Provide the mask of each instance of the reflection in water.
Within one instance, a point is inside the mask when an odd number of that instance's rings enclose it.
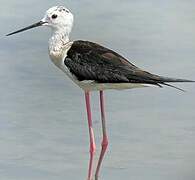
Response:
[[[6,180],[17,179],[36,179],[40,180],[67,179],[77,179],[86,176],[88,156],[88,135],[86,117],[84,110],[83,95],[75,85],[49,61],[47,53],[47,43],[50,33],[43,28],[9,38],[2,37],[0,41],[0,82],[1,86],[0,93],[0,179]],[[186,84],[181,84],[180,87],[186,89],[188,93],[184,93],[168,88],[151,88],[132,90],[106,92],[107,106],[107,117],[110,141],[110,148],[104,163],[102,171],[104,179],[118,180],[118,176],[124,179],[168,179],[172,180],[185,179],[194,179],[194,139],[195,135],[194,92],[194,85]],[[194,1],[121,1],[96,2],[84,0],[79,2],[67,1],[67,6],[75,13],[75,24],[72,35],[72,39],[85,39],[98,42],[113,49],[130,58],[131,62],[152,72],[167,76],[188,78],[193,80],[195,39],[195,25],[194,20],[195,14]],[[39,20],[46,9],[56,3],[50,0],[21,2],[15,0],[11,1],[3,1],[1,8],[1,25],[0,34],[3,36],[11,31]],[[93,93],[93,107],[96,139],[97,145],[100,141],[100,124],[98,98],[97,93]],[[30,7],[36,7],[31,12]]]

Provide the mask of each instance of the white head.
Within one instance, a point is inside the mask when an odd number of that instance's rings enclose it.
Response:
[[[40,26],[46,26],[51,27],[54,32],[57,32],[62,33],[68,36],[71,31],[73,24],[73,19],[74,21],[73,15],[66,7],[62,6],[54,6],[46,11],[44,18],[40,21],[39,22],[27,27],[14,32],[9,34],[7,34],[7,36],[21,32],[26,30]]]
[[[64,31],[68,33],[68,35],[71,31],[73,24],[73,14],[66,8],[62,6],[54,6],[46,11],[46,13],[44,17],[41,21],[46,23],[42,24],[44,25],[52,28],[52,30],[57,31]]]

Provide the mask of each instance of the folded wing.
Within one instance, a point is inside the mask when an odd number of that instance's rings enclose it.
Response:
[[[92,42],[79,40],[74,42],[68,52],[66,57],[64,61],[65,65],[69,68],[70,72],[76,76],[78,80],[82,81],[85,80],[92,80],[98,83],[141,83],[158,85],[162,84],[167,85],[166,82],[192,82],[192,81],[180,79],[168,78],[152,74],[141,69],[137,67],[128,61],[123,57],[115,52],[109,49]]]

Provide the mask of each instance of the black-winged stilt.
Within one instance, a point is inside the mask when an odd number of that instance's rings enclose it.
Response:
[[[94,139],[94,134],[92,125],[92,121],[90,103],[90,91],[100,91],[100,99],[101,115],[103,136],[101,153],[100,154],[95,174],[95,179],[97,180],[101,164],[108,145],[108,140],[106,130],[103,90],[108,89],[127,89],[151,86],[157,86],[162,87],[162,85],[167,85],[181,90],[183,90],[166,83],[175,82],[195,82],[190,80],[169,78],[152,74],[141,69],[132,64],[122,56],[111,50],[102,46],[92,42],[79,40],[70,42],[69,37],[73,24],[73,14],[66,8],[62,6],[56,6],[49,9],[41,21],[32,25],[6,35],[8,36],[33,28],[40,26],[47,26],[51,28],[53,32],[52,36],[49,41],[49,55],[54,64],[70,77],[76,84],[84,90],[85,94],[86,105],[88,121],[90,141],[90,155],[88,175],[88,180],[92,180],[92,171],[94,155],[96,147]]]

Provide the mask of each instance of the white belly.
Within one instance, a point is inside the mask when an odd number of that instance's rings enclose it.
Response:
[[[81,88],[86,91],[93,91],[104,90],[111,89],[120,90],[127,89],[140,88],[152,86],[150,85],[138,83],[97,83],[92,81],[86,82],[88,81],[80,81],[78,84],[80,88]]]

